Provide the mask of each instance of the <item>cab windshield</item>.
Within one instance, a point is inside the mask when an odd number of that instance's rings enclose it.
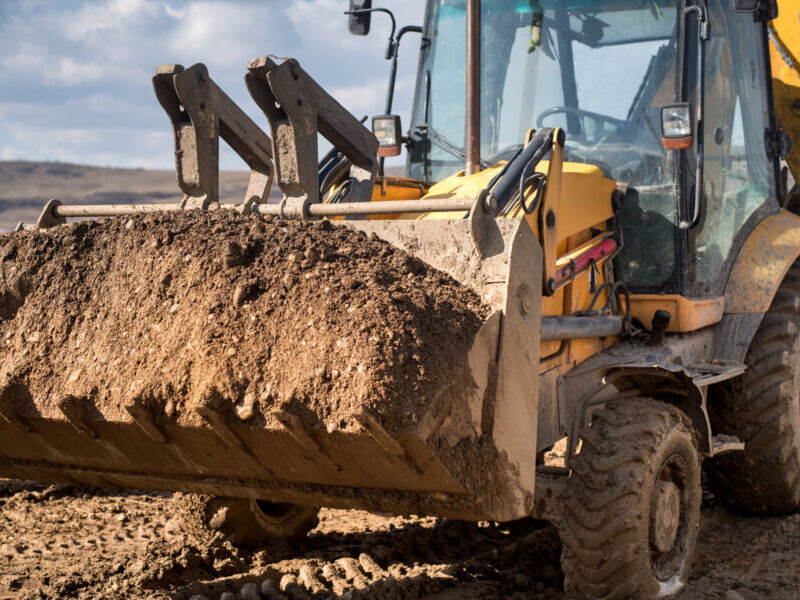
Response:
[[[567,131],[567,160],[595,164],[609,176],[636,186],[668,184],[674,179],[661,143],[658,107],[676,100],[677,24],[676,0],[482,0],[481,159],[486,166],[510,157],[521,147],[529,128],[560,127]],[[439,181],[463,168],[465,139],[465,54],[466,8],[464,0],[441,0],[430,4],[414,118],[416,127],[427,125],[427,142],[416,146],[410,160],[411,176],[428,181]]]
[[[481,0],[481,161],[486,167],[511,157],[521,148],[530,128],[560,127],[566,131],[566,161],[596,165],[606,176],[630,186],[620,220],[625,243],[615,262],[615,274],[634,292],[686,293],[695,298],[721,294],[740,238],[757,223],[759,213],[778,210],[774,200],[776,165],[764,146],[764,133],[770,126],[769,76],[763,29],[754,25],[752,14],[732,12],[729,0],[707,0],[712,39],[706,41],[705,166],[705,211],[697,228],[687,233],[676,229],[680,200],[694,197],[696,149],[676,153],[662,148],[659,107],[684,99],[697,106],[697,46],[698,32],[695,18],[684,25],[681,2],[674,0]],[[465,162],[466,10],[465,0],[431,0],[428,5],[414,112],[409,170],[412,177],[434,183],[462,170]]]

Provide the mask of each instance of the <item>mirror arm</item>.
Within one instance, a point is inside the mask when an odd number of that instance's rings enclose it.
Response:
[[[384,114],[388,115],[392,114],[393,102],[396,84],[396,78],[400,43],[403,37],[407,33],[422,33],[422,27],[416,26],[403,26],[395,38],[394,33],[394,17],[393,24],[392,34],[389,40],[387,50],[387,58],[391,59],[390,75],[388,84],[386,104]],[[379,163],[379,175],[384,176],[385,158],[381,157]]]
[[[696,0],[695,5],[685,8],[685,14],[696,14],[699,28],[698,45],[698,100],[696,126],[697,146],[697,162],[694,201],[691,218],[690,220],[681,219],[678,225],[681,230],[691,230],[698,226],[703,215],[705,198],[704,189],[704,160],[705,146],[704,139],[705,93],[705,71],[706,43],[710,38],[710,24],[708,20],[706,8],[700,4],[700,0]]]
[[[392,60],[387,95],[387,99],[384,114],[391,114],[392,112],[399,52],[400,43],[404,35],[408,33],[422,33],[422,28],[418,26],[404,26],[399,32],[396,38],[392,37],[389,42],[391,51],[391,55],[387,57]]]

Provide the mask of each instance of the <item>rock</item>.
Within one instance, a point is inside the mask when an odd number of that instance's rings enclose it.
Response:
[[[234,291],[233,298],[233,302],[234,306],[239,307],[245,303],[256,299],[263,292],[264,284],[257,279],[251,279],[237,285]]]
[[[246,299],[246,291],[243,285],[241,284],[235,288],[232,301],[234,306],[241,307],[245,303]]]
[[[319,220],[314,223],[314,227],[319,230],[326,231],[330,230],[332,227],[331,221],[327,220]]]
[[[252,261],[240,244],[228,239],[225,244],[225,248],[223,253],[225,265],[228,267],[232,267],[243,266],[248,264]]]
[[[303,565],[299,571],[299,579],[303,586],[313,594],[323,593],[327,590],[318,577],[315,569],[308,565]]]
[[[734,590],[728,590],[725,595],[725,600],[745,600],[744,597]]]
[[[260,600],[260,597],[258,587],[255,583],[246,583],[240,590],[238,596],[242,600]]]
[[[253,392],[246,394],[242,401],[242,405],[237,405],[235,410],[238,418],[243,421],[247,421],[251,419],[255,416],[255,406],[256,398]]]
[[[316,263],[320,258],[320,254],[315,246],[311,246],[305,251],[304,255],[309,265]]]
[[[294,600],[310,600],[311,596],[299,585],[295,576],[289,574],[282,576],[280,583],[280,587],[286,594],[290,598]]]
[[[374,579],[376,579],[382,575],[383,571],[381,568],[369,554],[363,553],[358,556],[359,563],[363,571],[368,574]]]
[[[262,582],[261,587],[261,592],[262,596],[268,600],[285,600],[286,596],[279,591],[274,581],[270,579],[267,579]]]
[[[190,600],[209,600],[207,596],[196,594],[197,595],[192,595],[190,598]]]
[[[236,598],[234,594],[230,592],[225,592],[223,593],[222,593],[219,600],[236,600]]]

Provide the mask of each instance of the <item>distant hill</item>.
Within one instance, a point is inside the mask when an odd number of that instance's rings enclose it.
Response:
[[[50,162],[0,161],[0,231],[7,231],[20,222],[32,223],[36,221],[45,203],[52,198],[58,198],[66,204],[90,204],[176,202],[183,198],[174,172],[138,169],[105,168]],[[222,172],[220,176],[220,193],[222,201],[233,202],[242,200],[246,189],[249,173],[236,171]]]
[[[183,198],[173,171],[95,167],[54,162],[0,161],[0,231],[12,230],[19,222],[35,223],[45,203],[52,198],[57,198],[66,204],[115,204],[176,202]],[[238,202],[243,200],[249,176],[247,171],[221,171],[220,176],[220,194],[222,202]],[[400,167],[387,167],[387,175],[402,175],[404,170]],[[271,198],[280,198],[280,190],[273,184]]]

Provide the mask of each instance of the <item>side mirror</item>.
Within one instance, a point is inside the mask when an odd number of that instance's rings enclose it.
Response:
[[[400,115],[382,115],[373,117],[372,124],[372,130],[379,143],[378,154],[379,157],[393,157],[401,154],[403,140]]]
[[[691,148],[694,142],[693,129],[691,114],[691,106],[688,102],[662,106],[661,109],[661,119],[662,143],[664,147],[669,150],[686,149]]]
[[[371,21],[371,16],[372,0],[350,0],[350,10],[345,13],[349,15],[349,32],[354,35],[364,36],[369,33]]]
[[[731,0],[731,7],[734,12],[745,13],[752,13],[759,9],[760,0]]]

